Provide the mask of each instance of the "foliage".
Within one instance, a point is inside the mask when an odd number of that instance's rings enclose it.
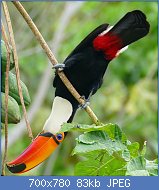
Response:
[[[73,130],[86,131],[76,139],[76,145],[74,149],[72,155],[76,154],[82,156],[83,160],[78,162],[75,167],[75,175],[80,176],[80,175],[91,176],[100,176],[98,175],[107,176],[112,176],[117,175],[121,176],[125,175],[134,176],[150,176],[148,175],[156,176],[158,172],[158,166],[156,160],[150,161],[145,159],[146,147],[146,142],[143,149],[140,153],[139,148],[139,144],[136,142],[132,143],[128,140],[126,136],[119,127],[118,125],[114,124],[108,124],[99,126],[89,125],[69,124],[67,123],[63,125],[61,131],[65,132]]]

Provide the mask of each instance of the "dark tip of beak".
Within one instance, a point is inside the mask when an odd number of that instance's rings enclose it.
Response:
[[[22,164],[10,166],[8,164],[7,167],[8,168],[10,172],[15,173],[19,173],[23,171],[26,167],[26,166],[23,162]]]

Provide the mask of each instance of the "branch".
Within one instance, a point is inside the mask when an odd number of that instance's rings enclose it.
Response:
[[[3,23],[2,24],[2,34],[5,44],[7,51],[7,60],[6,69],[5,86],[5,123],[4,127],[5,131],[5,145],[4,150],[5,148],[2,164],[2,174],[4,177],[5,173],[5,164],[7,159],[7,155],[8,141],[8,104],[9,88],[9,76],[10,60],[10,53],[11,53],[8,40],[7,36]]]
[[[52,52],[49,47],[45,41],[43,37],[30,17],[26,11],[23,7],[20,2],[16,1],[18,2],[12,2],[21,14],[34,34],[38,41],[41,45],[49,59],[53,65],[57,64],[58,63]],[[57,72],[60,78],[70,92],[75,98],[79,103],[83,105],[85,102],[81,97],[77,91],[75,89],[67,78],[63,71],[58,70]],[[88,105],[85,109],[88,114],[96,125],[100,124],[99,123],[99,121],[97,117]]]
[[[69,3],[66,3],[66,5],[58,21],[59,24],[58,25],[53,38],[52,39],[50,44],[54,44],[54,47],[52,47],[52,51],[54,51],[55,55],[57,55],[60,48],[63,40],[65,36],[63,35],[65,30],[69,23],[72,17],[75,13],[81,6],[84,2],[72,3],[73,2]],[[35,98],[28,111],[28,118],[30,123],[31,123],[44,100],[50,86],[51,75],[52,73],[51,66],[48,62],[48,65],[43,74],[43,75],[40,80],[38,89],[35,95],[34,96]],[[22,136],[25,131],[25,122],[23,118],[20,123],[14,126],[14,128],[10,129],[8,139],[8,147],[9,147],[21,136]],[[3,152],[4,142],[4,137],[2,137],[2,142],[1,140],[2,146],[2,150]],[[40,87],[43,86],[43,88]],[[73,7],[72,5],[73,3]]]
[[[23,97],[22,92],[22,90],[20,82],[20,75],[18,63],[18,58],[16,49],[16,45],[15,44],[13,31],[10,17],[8,9],[6,2],[2,2],[4,12],[6,20],[9,33],[11,43],[13,50],[14,59],[15,65],[16,74],[18,90],[23,111],[26,124],[28,131],[29,136],[33,141],[33,136],[32,132],[27,116],[27,114],[25,106]]]

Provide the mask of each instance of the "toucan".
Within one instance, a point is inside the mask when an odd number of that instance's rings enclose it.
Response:
[[[110,61],[117,57],[128,45],[142,38],[148,34],[150,26],[146,19],[145,14],[139,10],[134,10],[129,12],[118,21],[114,26],[110,26],[106,23],[101,25],[94,30],[83,40],[79,44],[69,55],[64,61],[63,64],[57,64],[54,68],[63,70],[63,71],[69,80],[82,97],[80,98],[84,98],[86,103],[83,105],[79,105],[78,101],[75,99],[65,86],[57,74],[56,74],[52,85],[56,88],[55,92],[55,96],[52,107],[51,113],[49,117],[46,121],[44,125],[43,130],[34,140],[24,152],[14,160],[6,164],[10,172],[15,173],[23,173],[33,168],[38,165],[46,159],[56,148],[64,139],[67,133],[60,133],[61,125],[65,122],[72,122],[74,116],[78,108],[81,107],[86,108],[87,104],[91,96],[95,94],[97,90],[101,87],[104,75]]]

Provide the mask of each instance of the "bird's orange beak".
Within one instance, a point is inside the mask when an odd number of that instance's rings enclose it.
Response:
[[[41,163],[50,156],[50,155],[56,148],[59,144],[59,143],[63,141],[64,137],[64,133],[61,133],[54,135],[52,133],[46,132],[48,133],[45,133],[38,135],[25,151],[21,154],[14,160],[10,162],[7,163],[7,167],[11,173],[23,173],[28,171],[35,167]]]

